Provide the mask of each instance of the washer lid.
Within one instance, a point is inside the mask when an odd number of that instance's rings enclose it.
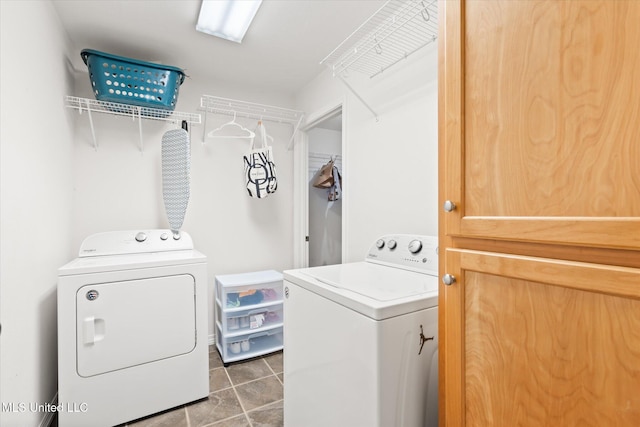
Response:
[[[438,280],[436,276],[368,262],[351,263],[317,267],[284,272],[285,279],[374,319],[379,320],[408,313],[422,309],[437,306]]]
[[[310,268],[303,273],[315,278],[321,282],[334,287],[351,291],[363,296],[380,301],[391,301],[438,290],[438,283],[433,281],[433,276],[425,274],[418,274],[403,269],[379,266],[364,262],[360,263],[342,264]]]

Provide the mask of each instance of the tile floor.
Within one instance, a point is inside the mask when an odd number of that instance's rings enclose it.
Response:
[[[233,363],[225,368],[215,347],[211,345],[209,356],[209,369],[210,393],[208,398],[155,415],[120,426],[125,427],[283,427],[283,353],[279,352],[246,361]]]

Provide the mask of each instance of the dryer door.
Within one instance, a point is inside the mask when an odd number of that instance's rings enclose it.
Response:
[[[196,344],[195,307],[195,281],[193,276],[185,274],[171,276],[86,285],[80,288],[76,295],[76,313],[77,371],[81,377],[88,377],[187,353],[193,350]]]

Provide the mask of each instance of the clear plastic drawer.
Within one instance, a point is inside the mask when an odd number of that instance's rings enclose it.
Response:
[[[223,310],[217,310],[216,315],[217,321],[221,326],[223,333],[227,336],[241,334],[256,330],[283,325],[283,303],[257,308],[251,308],[244,310],[227,312]]]
[[[272,270],[230,275],[216,276],[216,297],[222,304],[222,309],[225,310],[235,309],[242,310],[247,307],[251,306],[272,304],[277,302],[281,302],[283,298],[282,289],[282,273]]]
[[[251,358],[277,351],[283,349],[283,330],[282,326],[276,328],[234,336],[224,336],[218,323],[217,338],[217,345],[225,364],[231,362]]]

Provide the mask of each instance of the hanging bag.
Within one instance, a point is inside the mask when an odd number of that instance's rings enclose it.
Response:
[[[329,188],[328,201],[335,201],[339,200],[342,194],[342,178],[337,166],[334,165],[332,175],[333,173],[334,180],[333,185]]]
[[[328,163],[323,166],[320,171],[317,175],[312,185],[317,188],[331,188],[334,184],[334,177],[333,173],[334,165],[334,161],[332,158]]]
[[[273,159],[272,147],[268,146],[266,130],[262,121],[259,121],[256,135],[262,146],[258,148],[255,147],[255,138],[252,139],[250,153],[244,156],[244,167],[246,186],[249,196],[256,198],[265,198],[270,194],[275,192],[277,188],[277,182],[275,166]]]

